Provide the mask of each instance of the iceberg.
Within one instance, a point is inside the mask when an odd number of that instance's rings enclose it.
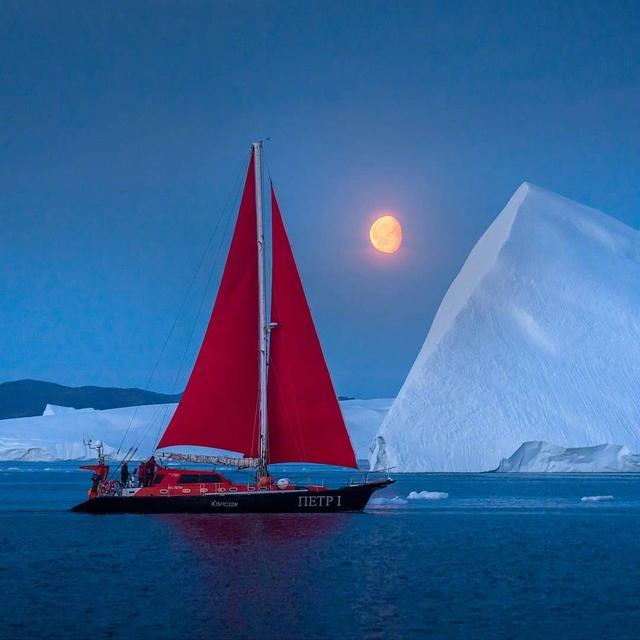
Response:
[[[385,398],[381,399],[371,399],[363,400],[357,399],[341,401],[340,404],[356,456],[358,460],[368,460],[370,453],[370,447],[373,437],[393,402],[393,398]]]
[[[131,446],[137,446],[139,451],[146,454],[152,450],[159,430],[173,415],[176,404],[150,405],[103,410],[77,409],[47,404],[42,416],[0,419],[0,461],[30,461],[83,460],[95,458],[95,452],[84,444],[85,440],[98,438],[103,441],[105,453],[111,456],[115,455],[126,433],[125,448],[119,455],[124,455]]]
[[[173,415],[177,404],[148,405],[101,410],[89,409],[78,409],[47,404],[42,416],[15,418],[0,420],[0,461],[30,461],[83,460],[95,458],[95,452],[85,445],[84,441],[90,438],[98,438],[103,441],[106,454],[115,456],[126,433],[125,443],[119,455],[123,455],[132,447],[136,447],[140,455],[148,455],[153,449],[161,432]],[[369,454],[369,444],[391,404],[392,399],[344,400],[341,405],[345,419],[358,459],[367,459]],[[203,452],[194,447],[193,453]]]
[[[408,494],[407,499],[412,500],[439,500],[448,498],[449,494],[446,492],[442,492],[434,491],[436,492],[427,491],[423,490],[418,492],[412,491]]]
[[[606,443],[640,452],[640,232],[598,211],[526,183],[521,186],[475,246],[442,301],[424,343],[394,403],[375,436],[369,461],[373,469],[392,467],[397,471],[473,472],[493,470],[523,443],[534,441],[553,443],[561,448],[592,447]],[[592,470],[601,462],[608,464],[613,451],[593,457]]]
[[[546,442],[524,442],[511,457],[501,460],[496,472],[640,472],[640,456],[634,455],[625,446],[605,444],[589,447],[566,448]]]
[[[383,497],[370,498],[368,505],[382,505],[401,506],[407,504],[407,500],[399,496],[396,496],[391,498]]]
[[[47,404],[42,414],[44,416],[52,415],[69,414],[81,412],[89,412],[96,410],[92,408],[86,408],[78,409],[71,407],[62,406],[50,404]]]

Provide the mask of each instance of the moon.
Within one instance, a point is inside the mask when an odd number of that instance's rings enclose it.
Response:
[[[393,216],[389,215],[385,215],[375,220],[370,229],[370,240],[375,249],[384,253],[395,253],[400,248],[402,241],[402,228],[400,222]]]

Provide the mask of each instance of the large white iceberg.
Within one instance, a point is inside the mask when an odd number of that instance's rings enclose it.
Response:
[[[148,455],[152,450],[160,434],[174,413],[176,404],[162,404],[101,410],[73,408],[47,405],[42,416],[0,420],[0,460],[28,461],[81,460],[95,457],[95,453],[83,443],[90,438],[102,440],[107,454],[114,455],[120,447],[120,457],[134,447],[140,455]],[[371,400],[352,400],[340,402],[358,459],[367,459],[371,440],[391,404],[392,399],[375,399]]]
[[[374,468],[393,467],[400,471],[482,471],[495,469],[503,458],[510,456],[524,441],[545,441],[564,447],[585,447],[606,443],[626,446],[631,451],[640,451],[640,232],[604,214],[526,183],[519,188],[504,209],[474,247],[441,304],[423,346],[399,394],[374,439],[371,463]]]

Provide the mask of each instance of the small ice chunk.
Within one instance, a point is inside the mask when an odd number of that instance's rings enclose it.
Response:
[[[614,495],[598,495],[594,496],[585,496],[581,498],[582,503],[583,502],[590,502],[609,501],[614,499]]]
[[[436,492],[426,491],[411,491],[407,497],[410,500],[436,500],[445,499],[449,497],[449,493],[434,491]]]
[[[376,505],[402,505],[407,504],[407,500],[399,496],[396,496],[392,498],[381,497],[373,498],[369,501],[369,504]]]

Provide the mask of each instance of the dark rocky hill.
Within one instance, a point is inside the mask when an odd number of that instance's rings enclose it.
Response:
[[[90,386],[69,387],[49,382],[30,380],[19,380],[0,384],[0,419],[42,415],[47,404],[66,406],[78,409],[84,408],[107,409],[119,407],[177,402],[182,394],[172,395],[158,393],[136,388],[117,388]]]

